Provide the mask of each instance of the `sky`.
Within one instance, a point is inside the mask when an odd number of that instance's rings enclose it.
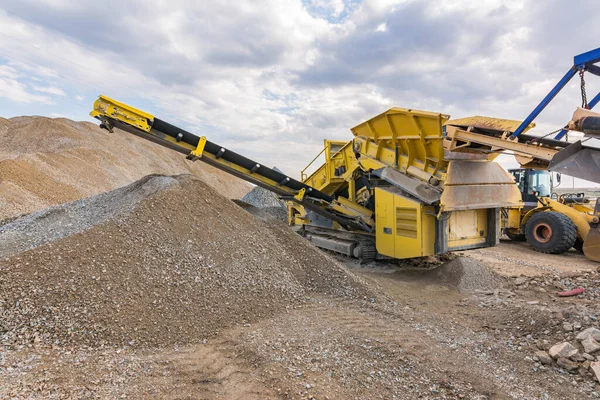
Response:
[[[294,177],[322,149],[323,139],[351,140],[350,128],[390,108],[401,107],[446,113],[456,118],[478,115],[523,120],[573,63],[573,56],[600,47],[599,0],[452,0],[266,0],[206,1],[160,0],[98,1],[78,0],[3,0],[0,4],[0,116],[40,115],[86,121],[93,102],[101,93],[137,107],[267,165],[275,165]],[[576,77],[538,118],[535,133],[547,133],[564,125],[581,102],[579,82]],[[600,91],[600,77],[589,76],[586,85],[590,98]],[[505,167],[517,167],[513,157],[503,156],[500,160]],[[587,186],[586,182],[576,180],[574,186]],[[574,184],[565,178],[562,186]]]

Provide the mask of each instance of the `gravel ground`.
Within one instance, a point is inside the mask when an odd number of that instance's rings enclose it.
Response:
[[[430,272],[435,275],[440,283],[449,285],[462,291],[487,290],[495,290],[502,286],[503,280],[495,274],[484,264],[476,260],[466,257],[459,257]]]
[[[80,220],[60,224],[50,217],[13,224],[13,232],[42,232],[44,222],[58,230],[71,224],[87,228],[0,260],[0,398],[88,398],[325,399],[537,399],[600,398],[600,388],[578,335],[587,328],[600,328],[600,274],[595,270],[575,272],[580,258],[564,258],[539,254],[518,262],[517,247],[502,243],[498,248],[463,253],[453,257],[362,267],[348,260],[343,267],[312,246],[266,212],[247,205],[240,208],[203,183],[188,176],[160,178],[165,187],[147,196],[142,188],[156,177],[106,201],[121,211],[102,218],[75,205],[69,218],[97,218],[98,224],[90,227]],[[564,342],[572,343],[579,353],[544,363],[539,355]],[[584,294],[567,298],[557,297],[554,292],[584,287]],[[557,260],[568,260],[570,273],[561,273]],[[537,276],[519,276],[518,267]],[[498,277],[496,271],[505,267],[511,272]],[[583,259],[581,268],[592,268]]]

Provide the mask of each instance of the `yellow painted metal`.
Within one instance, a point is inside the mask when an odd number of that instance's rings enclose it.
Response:
[[[154,119],[153,115],[103,95],[100,95],[98,99],[94,103],[93,109],[90,113],[91,117],[106,116],[118,120],[147,132],[151,131],[151,124]]]
[[[348,181],[348,199],[353,202],[356,202],[356,182],[353,176]]]
[[[426,181],[435,176],[441,180],[446,164],[444,157],[442,126],[449,117],[440,113],[399,108],[393,108],[352,128],[352,134],[364,140],[355,140],[355,145],[359,146],[360,153],[373,158],[389,166],[393,166],[402,172]]]
[[[324,142],[324,148],[315,159],[313,159],[301,173],[303,182],[312,187],[325,193],[330,194],[334,193],[350,179],[358,167],[358,163],[354,154],[352,141],[347,142],[326,140]],[[310,176],[306,176],[305,172],[318,157],[325,152],[325,162],[314,172]],[[342,166],[346,170],[342,173],[339,173]]]
[[[306,190],[307,189],[303,188],[299,190],[298,194],[295,195],[294,198],[299,201],[302,201],[304,198],[306,191]]]
[[[502,226],[506,228],[515,230],[520,231],[521,226],[521,222],[522,212],[520,208],[510,208],[506,210],[508,215],[508,217],[506,221],[506,225]]]
[[[374,225],[373,216],[373,211],[367,208],[363,207],[358,204],[340,196],[333,202],[332,209],[336,211],[352,217],[357,217],[370,226]]]
[[[600,226],[596,226],[592,227],[584,241],[583,247],[583,251],[587,258],[596,262],[600,262]]]
[[[203,137],[200,137],[196,149],[190,152],[190,156],[194,157],[194,161],[199,158],[201,158],[204,152],[204,149],[207,142],[207,138],[205,136],[201,136]]]
[[[451,212],[448,222],[448,250],[460,249],[466,247],[483,246],[486,244],[488,231],[488,212],[492,212],[485,209],[479,209],[475,210],[471,210],[455,211]]]
[[[435,233],[435,218],[433,208],[422,203],[401,195],[401,190],[394,188],[375,188],[376,238],[376,248],[379,253],[396,258],[408,258],[434,255]]]

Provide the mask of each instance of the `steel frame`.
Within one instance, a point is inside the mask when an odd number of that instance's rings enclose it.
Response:
[[[524,132],[529,125],[545,108],[554,98],[581,69],[595,75],[600,76],[600,66],[594,65],[600,61],[600,48],[598,48],[575,56],[573,65],[562,78],[521,124],[515,131],[512,136],[517,137]],[[600,101],[600,91],[588,104],[588,108],[591,109]],[[564,129],[555,136],[555,140],[559,140],[566,135],[568,130]]]

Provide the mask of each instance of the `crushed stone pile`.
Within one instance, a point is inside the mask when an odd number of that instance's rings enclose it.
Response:
[[[150,177],[130,187],[130,191],[149,194],[130,209],[97,221],[102,223],[64,238],[48,242],[0,261],[0,344],[11,347],[38,343],[62,346],[74,344],[96,347],[106,345],[129,346],[164,346],[202,342],[228,327],[249,324],[305,301],[314,293],[361,298],[374,295],[366,285],[282,224],[260,220],[225,198],[199,179],[186,175],[173,177]],[[52,214],[54,219],[63,216],[71,224],[81,224],[73,216],[94,219],[81,203],[72,203],[73,210]],[[29,229],[25,219],[30,218],[36,230],[43,230],[43,219],[26,216],[10,222],[13,228]],[[127,191],[107,194],[106,200],[118,208],[120,203],[114,196],[127,196]],[[148,185],[158,189],[155,193],[148,193]]]
[[[17,117],[9,119],[0,118],[0,221],[44,209],[51,206],[84,198],[125,186],[149,174],[192,174],[201,178],[228,198],[240,198],[251,188],[248,184],[201,162],[190,163],[182,155],[127,133],[117,130],[112,134],[89,122],[76,122],[65,118],[27,117]]]
[[[254,208],[259,209],[267,215],[274,219],[284,222],[287,222],[287,209],[283,202],[272,192],[258,186],[257,186],[242,197],[241,201]],[[244,206],[238,202],[238,205]]]
[[[488,267],[484,264],[474,259],[466,257],[458,257],[453,260],[435,269],[428,272],[437,281],[462,291],[489,290],[494,290],[501,286],[503,282],[501,278],[497,275]]]
[[[76,201],[55,206],[9,221],[0,227],[0,253],[0,259],[13,255],[88,229],[120,214],[131,212],[136,204],[156,193],[178,183],[176,179],[172,177],[150,175],[125,187]]]
[[[269,208],[276,207],[285,209],[285,205],[280,201],[274,193],[268,190],[258,186],[256,186],[241,198],[242,201],[248,204],[257,208]]]

